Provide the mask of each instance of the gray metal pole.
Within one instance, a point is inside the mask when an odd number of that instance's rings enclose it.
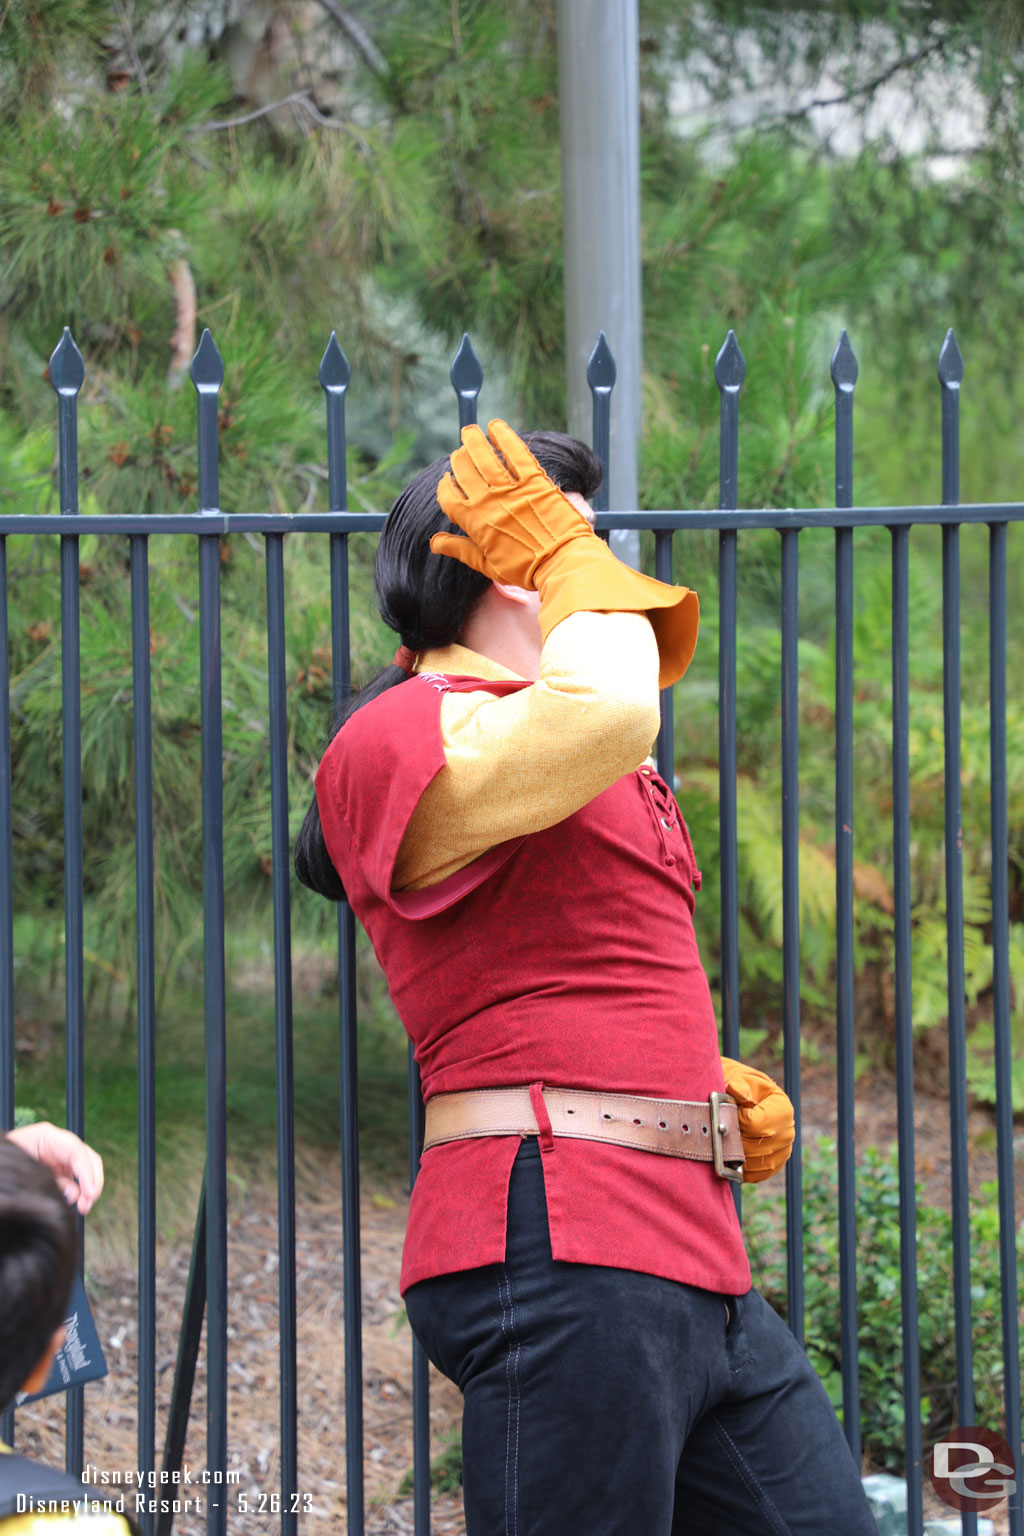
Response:
[[[586,363],[600,330],[604,329],[619,371],[612,397],[610,510],[633,510],[637,502],[637,444],[641,418],[641,297],[638,0],[558,0],[558,38],[569,431],[586,440],[590,428],[591,400],[586,381]],[[628,559],[627,547],[616,552]]]

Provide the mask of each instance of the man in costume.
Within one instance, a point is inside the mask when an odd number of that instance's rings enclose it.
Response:
[[[793,1139],[791,1105],[766,1076],[719,1057],[714,1011],[691,924],[699,873],[682,814],[647,756],[658,727],[658,692],[685,672],[697,640],[697,596],[629,570],[595,536],[584,500],[601,478],[590,450],[556,434],[533,434],[526,445],[502,422],[467,429],[450,463],[430,466],[397,501],[382,538],[377,571],[380,610],[402,639],[393,666],[351,704],[323,760],[295,856],[300,879],[336,899],[346,895],[370,936],[420,1064],[427,1115],[426,1145],[410,1209],[401,1283],[411,1324],[433,1361],[464,1391],[464,1479],[468,1536],[711,1536],[869,1536],[876,1528],[826,1394],[787,1328],[753,1289],[730,1185],[737,1177],[764,1178],[786,1161]]]

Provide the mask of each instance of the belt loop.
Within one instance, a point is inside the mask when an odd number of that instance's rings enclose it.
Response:
[[[530,1101],[537,1123],[539,1131],[539,1143],[542,1154],[551,1150],[554,1144],[551,1121],[543,1096],[543,1082],[539,1082],[529,1085],[529,1091]]]

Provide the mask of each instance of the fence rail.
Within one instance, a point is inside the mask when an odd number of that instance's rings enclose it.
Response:
[[[715,376],[721,395],[719,508],[708,511],[609,512],[598,500],[597,529],[651,529],[660,579],[671,580],[674,535],[679,531],[717,531],[719,545],[719,812],[720,817],[722,1049],[739,1054],[739,890],[738,889],[737,714],[738,534],[766,528],[780,535],[784,1085],[800,1114],[799,760],[798,560],[801,530],[831,528],[835,535],[835,739],[837,1157],[844,1428],[855,1457],[860,1455],[854,1161],[854,531],[857,528],[888,528],[892,563],[893,963],[895,977],[901,1297],[909,1536],[922,1536],[922,1442],[916,1268],[911,954],[909,531],[914,525],[942,526],[951,1205],[960,1423],[971,1423],[973,1413],[960,776],[960,527],[981,522],[990,527],[989,649],[993,1016],[1005,1406],[1004,1435],[1015,1449],[1022,1444],[1017,1322],[1007,812],[1007,528],[1024,520],[1024,503],[959,504],[959,393],[964,367],[951,331],[940,351],[942,503],[907,507],[853,505],[853,405],[858,363],[844,331],[830,363],[835,392],[835,507],[737,510],[740,394],[747,366],[731,331],[716,359]],[[333,333],[318,373],[326,397],[329,511],[294,516],[225,513],[219,506],[217,400],[225,368],[208,331],[190,370],[198,397],[198,512],[172,516],[81,515],[78,510],[77,397],[86,375],[82,359],[67,330],[49,363],[58,401],[60,516],[0,516],[0,1126],[13,1124],[15,1035],[11,733],[6,539],[29,533],[61,538],[67,1125],[84,1134],[84,941],[78,540],[82,534],[128,536],[130,546],[137,922],[138,1137],[138,1469],[156,1472],[155,1000],[154,809],[153,815],[149,539],[194,536],[199,552],[207,1156],[162,1467],[181,1466],[201,1327],[206,1311],[207,1465],[211,1474],[227,1474],[227,1332],[226,1025],[221,713],[220,537],[242,531],[265,539],[277,1078],[281,1536],[294,1536],[300,1490],[296,1431],[302,1362],[297,1358],[290,881],[283,536],[290,532],[325,534],[329,540],[334,694],[340,698],[350,684],[348,535],[380,530],[380,514],[348,512],[346,498],[345,398],[350,367]],[[348,1532],[360,1536],[364,1527],[355,926],[348,906],[338,909],[343,1284]],[[788,1320],[802,1338],[803,1302],[802,1166],[799,1139],[786,1171]],[[429,1532],[428,1367],[414,1344],[415,1532]],[[614,362],[602,332],[586,372],[594,400],[593,442],[607,465]],[[475,420],[484,373],[467,337],[451,369],[460,426]],[[81,1473],[86,1422],[81,1388],[68,1394],[65,1462]],[[415,1064],[410,1060],[410,1173],[414,1177],[422,1138],[422,1107]],[[674,747],[671,692],[663,694],[658,767],[671,776]],[[211,1536],[227,1531],[227,1503],[210,1503]],[[1010,1502],[1010,1536],[1024,1536],[1020,1496]],[[169,1536],[170,1518],[150,1519],[146,1529]],[[963,1517],[966,1536],[976,1532],[976,1516]]]

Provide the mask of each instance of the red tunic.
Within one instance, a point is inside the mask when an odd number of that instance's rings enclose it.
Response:
[[[552,828],[500,845],[439,885],[397,894],[390,885],[400,843],[422,792],[445,763],[439,716],[442,694],[449,689],[505,694],[530,684],[420,675],[386,692],[354,714],[328,747],[315,782],[326,846],[387,977],[391,996],[415,1049],[426,1099],[439,1092],[537,1083],[696,1101],[724,1088],[714,1010],[692,927],[693,885],[700,881],[688,833],[672,794],[652,768],[637,769]],[[553,1258],[643,1271],[727,1294],[743,1294],[752,1283],[730,1187],[705,1164],[594,1142],[541,1138]],[[448,1143],[425,1152],[412,1196],[400,1289],[432,1276],[504,1261],[507,1183],[520,1140],[508,1136]]]

